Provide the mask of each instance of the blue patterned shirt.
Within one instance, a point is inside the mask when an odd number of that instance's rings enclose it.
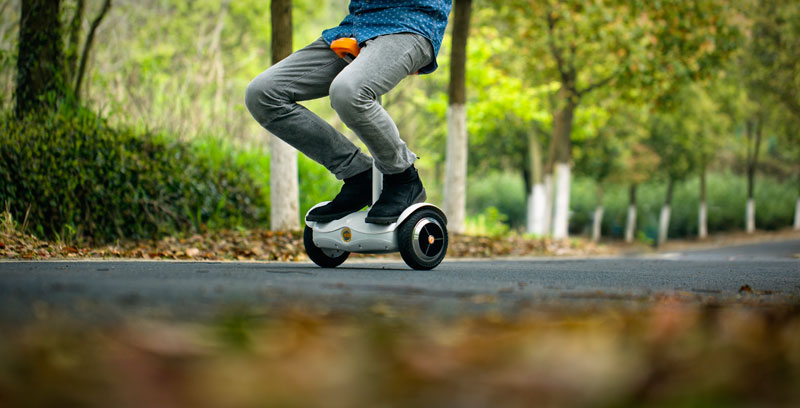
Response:
[[[451,8],[451,0],[351,0],[349,6],[349,13],[339,26],[323,31],[322,36],[329,44],[336,39],[346,37],[353,37],[361,44],[368,40],[383,35],[399,33],[415,33],[427,38],[432,44],[434,51],[434,60],[419,71],[423,74],[430,73],[436,70],[438,66],[436,59],[439,51]]]

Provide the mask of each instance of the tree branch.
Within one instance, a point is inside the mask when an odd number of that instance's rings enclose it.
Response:
[[[74,82],[75,78],[78,53],[79,41],[81,26],[85,8],[85,0],[76,0],[76,7],[68,28],[69,32],[68,40],[66,67],[67,80],[70,82]]]
[[[555,34],[555,25],[559,19],[553,17],[552,12],[548,9],[546,12],[548,31],[548,43],[551,53],[556,61],[557,69],[561,78],[562,86],[566,87],[570,92],[575,93],[574,87],[572,83],[572,79],[574,76],[574,71],[567,70],[567,64],[563,58],[562,51],[556,45],[554,40]]]
[[[8,1],[5,1],[1,4],[0,5],[0,14],[4,14],[2,13],[4,12],[6,7],[12,2]]]
[[[597,88],[604,86],[613,80],[621,74],[622,70],[618,70],[608,76],[589,85],[581,90],[576,90],[576,94],[581,97]]]
[[[101,10],[92,23],[84,45],[83,54],[82,52],[79,68],[75,78],[75,83],[74,92],[76,99],[79,99],[79,93],[83,77],[85,72],[88,56],[94,39],[95,33],[100,24],[107,13],[111,6],[111,0],[104,0],[104,2]]]

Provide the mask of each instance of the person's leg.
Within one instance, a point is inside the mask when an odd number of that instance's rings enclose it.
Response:
[[[371,203],[371,159],[333,127],[297,102],[318,98],[328,95],[330,84],[346,65],[329,47],[325,41],[320,38],[308,46],[294,53],[257,76],[249,85],[246,92],[245,103],[252,116],[266,129],[325,167],[338,178],[345,181],[340,193],[328,204],[314,209],[308,215],[309,221],[329,222],[358,210]]]
[[[245,103],[252,116],[267,130],[324,166],[339,179],[345,179],[361,173],[371,168],[371,159],[343,135],[318,116],[296,102],[320,98],[328,95],[330,84],[346,65],[329,47],[321,37],[308,46],[294,53],[257,76],[248,86],[245,97]]]
[[[330,87],[331,104],[345,124],[367,145],[377,167],[384,175],[384,189],[379,199],[370,210],[366,222],[388,224],[396,221],[401,212],[414,203],[426,200],[425,191],[413,165],[416,158],[400,137],[398,129],[392,119],[379,103],[379,98],[408,76],[431,62],[433,56],[433,48],[427,39],[418,35],[405,33],[378,37],[366,42],[358,57],[335,78]]]
[[[429,63],[433,57],[433,49],[428,40],[416,34],[403,33],[383,36],[367,41],[357,58],[345,68],[333,81],[330,86],[330,94],[331,104],[342,120],[366,145],[375,160],[377,168],[384,174],[397,174],[410,167],[417,158],[408,148],[400,136],[396,125],[379,101],[380,96],[391,90],[401,81]]]

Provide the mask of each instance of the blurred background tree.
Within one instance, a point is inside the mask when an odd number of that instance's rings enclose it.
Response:
[[[685,237],[745,228],[775,229],[791,225],[793,215],[800,229],[800,133],[799,96],[800,4],[790,0],[706,0],[691,3],[675,0],[656,2],[514,0],[510,2],[473,0],[463,55],[466,152],[466,189],[464,232],[498,229],[561,237],[571,234],[657,243],[659,236]],[[63,0],[52,2],[5,0],[0,3],[0,84],[4,89],[0,101],[4,113],[40,106],[58,110],[66,124],[71,114],[59,108],[59,100],[88,108],[108,125],[102,133],[125,128],[136,134],[159,134],[164,142],[181,144],[206,173],[246,175],[252,195],[234,200],[258,221],[279,230],[278,220],[294,226],[313,203],[333,197],[338,188],[336,179],[306,157],[298,156],[299,205],[293,216],[267,216],[285,187],[271,187],[274,159],[268,136],[249,116],[243,105],[243,92],[250,80],[270,65],[274,54],[271,3],[249,0],[183,2],[174,0]],[[451,93],[454,13],[439,56],[440,70],[432,75],[410,77],[382,100],[409,145],[421,158],[417,164],[433,202],[442,203],[447,187],[447,112],[453,99]],[[149,209],[170,208],[177,227],[186,221],[189,229],[249,223],[244,216],[223,221],[222,214],[235,214],[225,176],[216,185],[185,184],[194,191],[207,191],[201,204],[187,208],[169,207],[171,192],[152,190]],[[291,1],[291,49],[297,49],[318,38],[322,30],[337,24],[347,12],[347,0]],[[324,99],[305,104],[359,144]],[[54,7],[59,11],[32,31],[21,16],[32,7]],[[23,218],[26,208],[50,206],[6,191],[0,200],[12,203]],[[61,57],[34,58],[25,44],[50,36],[39,53]],[[27,79],[36,72],[61,72],[38,82]],[[669,203],[669,222],[660,228],[659,217]],[[12,170],[1,166],[0,179],[12,180]],[[5,127],[2,144],[16,140]],[[4,182],[22,192],[26,187],[16,182]]]

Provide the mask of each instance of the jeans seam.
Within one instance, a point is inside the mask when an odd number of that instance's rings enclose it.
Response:
[[[292,81],[287,84],[287,88],[292,86],[296,83],[312,74],[320,71],[328,67],[329,67],[338,62],[337,60],[332,60],[326,64],[315,69],[307,72],[303,75],[296,78]],[[328,91],[326,91],[326,95],[329,94],[329,89],[330,83],[328,83]],[[296,103],[297,101],[293,97],[290,101]],[[334,80],[332,78],[331,82]],[[336,75],[333,78],[335,79]]]

